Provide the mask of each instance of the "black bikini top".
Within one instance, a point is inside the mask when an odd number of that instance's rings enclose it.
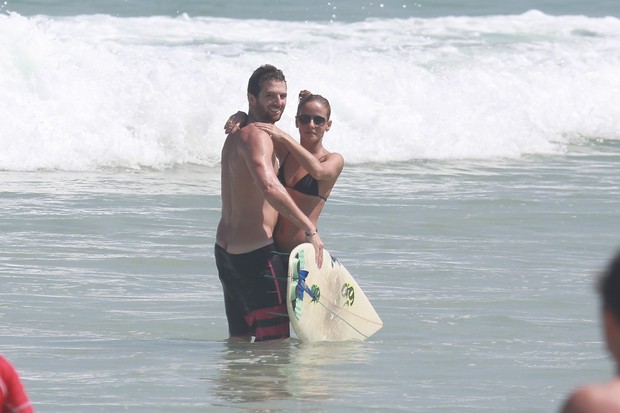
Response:
[[[296,191],[304,194],[318,197],[326,201],[328,197],[325,197],[319,194],[318,181],[309,174],[309,173],[299,180],[295,184],[291,186],[287,185],[284,173],[285,162],[290,154],[289,152],[282,163],[278,171],[278,179],[284,187],[293,189]]]

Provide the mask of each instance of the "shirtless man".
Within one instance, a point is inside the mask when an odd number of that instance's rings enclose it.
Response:
[[[570,395],[561,413],[620,413],[620,407],[620,252],[610,264],[600,281],[599,290],[602,302],[602,318],[607,347],[614,359],[616,366],[616,377],[606,383],[587,385],[579,388]]]
[[[220,279],[223,287],[230,336],[259,341],[289,337],[289,322],[286,305],[286,278],[280,256],[274,253],[276,249],[273,239],[273,234],[279,214],[305,232],[305,240],[314,246],[319,261],[322,257],[323,244],[311,220],[300,210],[277,178],[277,160],[272,139],[267,133],[254,126],[252,122],[275,123],[280,119],[286,104],[287,88],[285,77],[281,71],[270,65],[263,65],[254,72],[248,81],[248,126],[228,135],[224,144],[221,157],[221,180],[222,214],[216,234],[215,257]]]

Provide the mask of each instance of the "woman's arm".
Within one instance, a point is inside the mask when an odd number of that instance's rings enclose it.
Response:
[[[285,132],[280,129],[274,124],[257,122],[253,124],[260,129],[266,132],[271,136],[273,140],[282,144],[289,150],[303,168],[314,178],[318,180],[335,180],[340,174],[344,166],[344,159],[339,153],[330,153],[321,161]]]

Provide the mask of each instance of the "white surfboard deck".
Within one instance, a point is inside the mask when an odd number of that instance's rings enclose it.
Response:
[[[306,342],[331,341],[364,341],[382,328],[383,323],[364,293],[347,269],[326,250],[323,251],[323,260],[322,269],[317,269],[314,248],[309,242],[296,247],[290,254],[287,287],[287,308],[292,327],[300,340]]]

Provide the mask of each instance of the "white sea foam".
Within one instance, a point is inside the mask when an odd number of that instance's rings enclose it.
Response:
[[[249,74],[260,64],[271,62],[286,72],[291,99],[280,126],[296,136],[293,123],[297,92],[303,88],[325,95],[332,103],[334,126],[327,136],[326,146],[343,154],[349,163],[405,161],[414,159],[515,158],[530,154],[562,154],[572,145],[593,139],[619,139],[620,124],[620,79],[620,20],[615,18],[553,17],[534,11],[518,16],[379,19],[353,23],[324,23],[179,17],[118,18],[100,15],[59,18],[0,15],[0,145],[0,170],[62,169],[67,170],[89,170],[114,167],[159,169],[186,163],[216,165],[224,136],[222,126],[229,114],[247,107],[245,91]]]

